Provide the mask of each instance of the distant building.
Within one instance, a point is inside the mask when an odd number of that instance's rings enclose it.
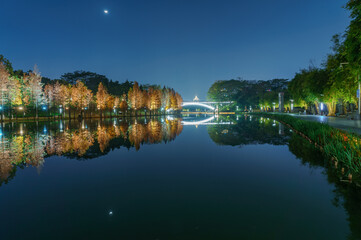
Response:
[[[193,100],[194,102],[198,102],[199,100],[199,99],[196,95],[195,98]]]

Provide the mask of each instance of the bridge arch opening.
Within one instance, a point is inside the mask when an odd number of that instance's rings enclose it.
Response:
[[[203,107],[209,109],[213,111],[215,111],[215,107],[213,107],[213,106],[202,103],[196,102],[186,102],[182,104],[182,107],[191,106],[196,106]]]

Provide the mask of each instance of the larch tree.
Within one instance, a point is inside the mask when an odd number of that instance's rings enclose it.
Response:
[[[53,85],[53,93],[54,97],[53,95],[54,103],[55,107],[59,107],[60,104],[61,106],[60,92],[61,94],[61,83],[60,85],[59,81],[55,81],[57,82]]]
[[[128,108],[127,97],[127,95],[125,94],[123,94],[122,99],[119,105],[119,107],[122,112],[126,112]]]
[[[150,110],[154,112],[154,111],[158,110],[161,106],[162,96],[161,90],[157,89],[153,90],[154,89],[151,89],[150,102]]]
[[[97,109],[100,110],[100,116],[102,119],[103,111],[106,107],[106,105],[109,95],[105,87],[104,87],[102,82],[100,82],[98,86],[98,90],[96,94],[96,99]]]
[[[177,92],[175,95],[175,97],[177,101],[177,105],[176,110],[181,110],[182,108],[183,100],[180,94]]]
[[[69,85],[65,85],[61,84],[60,86],[59,93],[58,98],[59,96],[59,103],[63,109],[63,116],[65,116],[65,110],[68,109],[69,111],[69,118],[71,117],[70,113],[71,97],[71,86]]]
[[[111,116],[114,108],[115,98],[113,97],[114,96],[108,95],[106,105],[106,109],[107,107],[108,111],[109,109]]]
[[[48,107],[47,106],[48,111],[49,111],[54,103],[54,86],[51,84],[46,84],[44,88],[44,92],[45,102],[46,102]]]
[[[172,89],[170,93],[170,108],[174,110],[176,110],[178,106],[176,95],[175,91]]]
[[[164,87],[162,90],[162,99],[161,103],[162,102],[161,106],[164,110],[168,110],[170,107],[170,91],[169,89]]]
[[[91,102],[93,95],[91,91],[86,87],[82,81],[78,80],[76,84],[74,86],[73,84],[71,95],[73,105],[80,110],[80,115],[82,119],[84,116],[83,114],[85,109],[89,104]]]
[[[42,103],[43,97],[42,87],[43,85],[41,81],[41,77],[42,78],[37,68],[37,66],[35,66],[34,69],[34,71],[29,73],[27,80],[28,86],[31,93],[32,102],[33,102],[35,109],[36,114],[35,117],[38,118],[38,106]]]
[[[151,109],[151,100],[150,102],[152,92],[152,88],[151,87],[148,91],[144,90],[143,93],[143,107],[149,110]]]
[[[15,76],[9,78],[9,90],[7,98],[8,98],[8,102],[10,105],[11,112],[13,106],[19,106],[23,104],[29,105],[30,101],[29,100],[29,96],[24,96],[24,93],[25,87],[21,87],[25,85],[23,84],[22,83],[22,79],[19,78]]]
[[[144,99],[142,90],[139,88],[139,84],[136,82],[134,82],[133,88],[130,89],[128,93],[128,98],[129,104],[131,107],[135,112],[136,114],[137,110],[138,110],[143,107],[144,103]]]
[[[1,106],[1,121],[3,121],[4,115],[4,106],[6,98],[6,95],[8,91],[10,74],[3,63],[0,63],[0,82]]]
[[[114,109],[116,113],[118,112],[118,108],[120,103],[120,98],[119,97],[115,97],[114,102]]]

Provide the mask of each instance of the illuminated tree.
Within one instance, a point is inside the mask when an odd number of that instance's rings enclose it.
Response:
[[[178,92],[177,94],[176,92],[175,97],[177,101],[177,105],[175,109],[177,110],[181,110],[182,108],[183,100],[180,94]]]
[[[61,91],[61,87],[62,85],[58,82],[60,81],[56,81],[56,82],[53,86],[53,94],[54,106],[57,106],[62,105],[61,102],[61,95],[60,97]]]
[[[106,104],[107,109],[111,112],[110,113],[111,115],[114,109],[115,99],[113,96],[109,95],[108,96]]]
[[[142,108],[143,107],[146,109],[150,110],[151,106],[151,100],[150,102],[151,95],[152,93],[150,88],[148,91],[146,90],[143,91],[143,104]]]
[[[115,97],[114,102],[114,109],[117,114],[119,112],[117,111],[120,103],[120,98],[119,97]]]
[[[171,108],[171,92],[169,88],[165,88],[165,86],[162,91],[162,108],[166,110],[167,110]]]
[[[170,107],[171,109],[176,110],[178,106],[176,95],[175,91],[172,89],[170,92]]]
[[[8,88],[10,75],[8,72],[8,71],[3,63],[0,63],[0,82],[1,106],[1,121],[3,121],[4,115],[4,106],[6,98],[6,93],[8,92]]]
[[[23,93],[26,88],[25,87],[21,79],[17,77],[13,76],[14,77],[10,77],[9,82],[9,87],[8,98],[7,102],[8,102],[10,106],[10,110],[12,111],[12,107],[15,106],[19,106],[23,104],[29,105],[30,104],[30,100],[29,95],[24,95]]]
[[[100,116],[102,119],[103,110],[106,108],[107,102],[109,95],[107,92],[106,88],[104,87],[102,82],[100,82],[98,86],[98,90],[96,94],[96,101],[97,107],[100,111]]]
[[[72,86],[71,96],[72,100],[72,104],[81,112],[80,116],[83,118],[84,117],[83,115],[84,109],[88,106],[91,101],[93,97],[92,91],[88,89],[84,84],[84,83],[78,80],[76,84]]]
[[[159,109],[160,109],[162,102],[162,94],[161,90],[157,89],[150,88],[149,90],[150,98],[149,100],[150,104],[150,110],[154,112],[155,111]]]
[[[137,110],[141,109],[144,105],[144,101],[143,92],[139,87],[139,84],[136,82],[134,82],[133,88],[130,89],[128,93],[128,99],[130,107],[137,113]]]
[[[58,98],[59,103],[63,108],[64,109],[68,108],[69,112],[69,118],[71,117],[70,112],[71,99],[71,95],[72,89],[70,85],[60,85],[59,93]],[[65,109],[64,111],[64,117],[65,115]]]
[[[42,78],[36,66],[34,67],[34,71],[29,73],[28,77],[25,79],[27,79],[26,83],[30,92],[31,96],[31,101],[34,105],[36,114],[35,117],[38,118],[38,108],[39,104],[41,104],[43,99],[43,95],[42,88],[43,84],[41,82],[41,78]]]
[[[46,102],[48,106],[48,110],[50,110],[52,104],[54,104],[54,86],[50,84],[46,84],[48,85],[45,85],[44,89],[44,93],[45,101]]]
[[[126,94],[123,94],[122,99],[119,105],[120,110],[125,113],[127,111],[128,107],[128,105],[126,99],[127,98]]]

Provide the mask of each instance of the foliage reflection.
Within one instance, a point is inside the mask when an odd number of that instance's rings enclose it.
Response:
[[[115,120],[78,122],[61,121],[46,123],[32,123],[6,124],[1,128],[0,137],[0,186],[3,182],[7,183],[15,174],[17,167],[22,168],[28,166],[32,166],[39,167],[43,165],[45,158],[54,155],[64,156],[81,160],[97,157],[106,154],[111,150],[115,148],[125,147],[129,149],[134,148],[138,151],[143,144],[154,144],[172,141],[181,133],[183,128],[180,119],[152,119]]]
[[[330,161],[313,145],[300,136],[294,133],[289,129],[281,124],[273,120],[256,116],[242,116],[237,121],[233,119],[233,125],[214,125],[208,126],[208,131],[209,135],[214,142],[219,145],[241,146],[251,144],[261,144],[284,145],[288,145],[290,151],[300,160],[301,164],[314,169],[319,168],[323,169],[322,173],[327,177],[327,181],[334,187],[333,192],[335,197],[330,201],[337,207],[341,207],[347,212],[350,231],[349,235],[346,239],[361,239],[361,198],[360,179],[353,179],[352,185],[342,177],[344,174],[342,166],[335,165]]]

